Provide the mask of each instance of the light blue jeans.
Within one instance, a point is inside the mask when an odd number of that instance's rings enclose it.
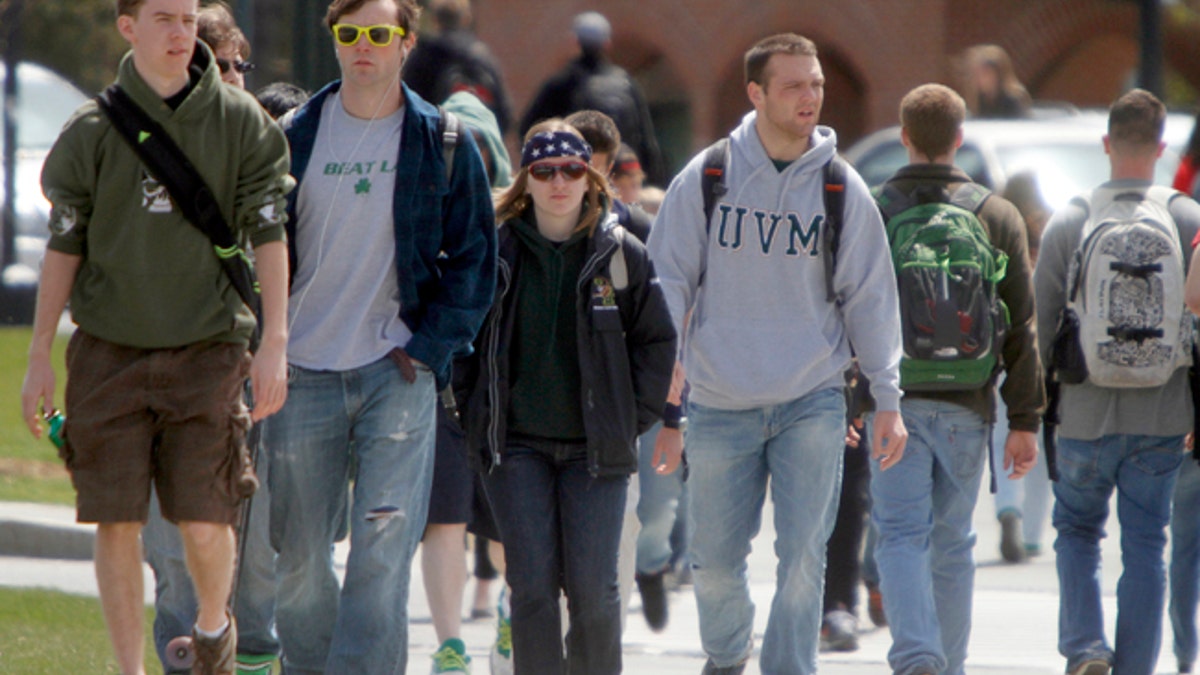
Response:
[[[256,470],[261,484],[251,503],[251,514],[245,547],[245,559],[240,568],[236,598],[234,603],[238,634],[238,652],[242,654],[275,655],[279,654],[279,644],[275,629],[275,605],[274,552],[269,541],[269,463],[266,452],[264,448],[258,455]],[[155,618],[153,630],[156,650],[166,673],[187,673],[191,670],[172,671],[165,665],[164,654],[169,641],[178,636],[191,635],[198,609],[193,587],[186,565],[181,537],[177,527],[162,517],[157,497],[152,489],[149,516],[142,533],[145,556],[155,575],[156,583]]]
[[[833,528],[840,491],[846,418],[844,397],[840,389],[823,389],[783,404],[746,410],[721,410],[689,402],[689,429],[685,437],[690,467],[690,551],[703,647],[715,666],[727,667],[746,661],[751,654],[754,607],[749,594],[747,557],[759,529],[768,481],[771,485],[776,535],[774,547],[777,558],[776,589],[761,650],[760,671],[766,675],[808,675],[816,672],[823,593],[826,542]]]
[[[672,473],[664,476],[656,473],[652,461],[655,442],[661,426],[659,422],[639,438],[639,462],[638,473],[640,497],[637,506],[637,513],[641,526],[637,541],[637,573],[646,575],[660,573],[668,567],[674,554],[671,543],[671,535],[676,522],[684,487],[682,466]]]
[[[973,550],[976,538],[971,521],[986,461],[987,424],[979,414],[959,405],[937,401],[904,398],[901,403],[902,418],[910,436],[902,460],[884,472],[876,461],[871,462],[872,520],[878,531],[875,555],[889,628],[894,641],[888,655],[889,663],[897,675],[932,672],[947,675],[962,675],[970,633],[975,569]]]
[[[1188,455],[1182,463],[1174,493],[1172,515],[1170,528],[1172,544],[1169,576],[1170,590],[1169,613],[1173,631],[1174,652],[1179,664],[1194,664],[1197,656],[1197,634],[1196,619],[1197,605],[1200,598],[1200,494],[1200,466]]]
[[[1172,497],[1183,453],[1183,436],[1106,435],[1092,442],[1059,437],[1058,446],[1059,479],[1054,486],[1053,524],[1058,533],[1055,546],[1060,587],[1059,651],[1067,660],[1069,670],[1084,660],[1099,658],[1108,660],[1121,675],[1148,675],[1154,672],[1160,644],[1166,580],[1163,556]],[[1109,501],[1114,489],[1118,492],[1117,510],[1120,527],[1123,571],[1118,583],[1115,651],[1105,639],[1100,580],[1100,539],[1104,537]]]
[[[434,465],[435,411],[434,377],[427,368],[418,367],[416,382],[405,383],[396,365],[386,358],[355,370],[336,372],[290,368],[288,399],[283,409],[267,421],[265,442],[271,453],[271,538],[277,552],[277,620],[285,673],[400,674],[406,672],[408,604],[411,561],[425,526]],[[344,525],[350,482],[354,485],[350,514],[350,552],[340,590],[333,563],[333,545]]]
[[[1039,462],[1023,479],[1009,480],[1004,470],[1004,447],[1009,431],[1006,405],[1001,396],[997,396],[997,420],[993,430],[993,460],[996,471],[997,490],[994,496],[996,514],[998,518],[1006,512],[1014,512],[1022,518],[1023,541],[1027,550],[1040,550],[1045,526],[1049,520],[1052,490],[1045,461],[1041,432],[1037,434],[1039,449]]]

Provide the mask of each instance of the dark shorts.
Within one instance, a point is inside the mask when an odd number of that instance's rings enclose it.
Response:
[[[442,405],[437,406],[438,419],[434,473],[427,524],[468,524],[468,530],[476,535],[495,538],[496,531],[490,505],[479,477],[470,467],[465,446],[465,437],[460,425],[450,419]]]
[[[474,473],[469,467],[466,453],[464,433],[458,423],[450,419],[443,406],[439,402],[437,409],[436,452],[432,488],[427,523],[432,524],[450,524],[469,523],[472,518],[474,483]]]
[[[146,522],[151,482],[156,487],[164,517],[171,522],[192,521],[234,524],[240,499],[253,491],[256,484],[245,441],[250,419],[241,396],[250,361],[244,344],[205,342],[174,349],[141,349],[117,345],[77,331],[67,347],[67,367],[65,443],[61,452],[76,490],[79,522]]]

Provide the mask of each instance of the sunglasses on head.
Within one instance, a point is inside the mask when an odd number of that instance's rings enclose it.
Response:
[[[557,174],[561,173],[566,181],[573,181],[578,180],[587,174],[588,165],[582,162],[571,162],[562,164],[552,164],[546,163],[529,165],[528,174],[533,178],[541,182],[551,182]]]
[[[229,72],[231,68],[242,74],[248,73],[256,68],[255,64],[247,61],[232,61],[221,58],[216,58],[215,60],[221,74],[225,74]]]
[[[395,34],[403,38],[406,34],[405,28],[392,25],[384,25],[360,26],[353,24],[335,24],[332,28],[335,38],[341,46],[352,46],[356,44],[365,32],[371,44],[377,47],[382,47],[390,45]]]

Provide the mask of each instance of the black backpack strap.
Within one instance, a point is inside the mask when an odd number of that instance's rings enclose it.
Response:
[[[118,86],[113,84],[97,96],[96,101],[114,126],[143,162],[148,170],[167,190],[186,219],[205,234],[211,241],[221,264],[244,303],[253,311],[256,318],[261,318],[261,303],[258,284],[248,260],[224,218],[213,193],[189,159],[162,127],[156,122]],[[257,326],[251,344],[252,351],[257,348],[260,330]]]
[[[1047,394],[1047,404],[1043,417],[1042,431],[1043,435],[1043,447],[1049,479],[1056,482],[1058,478],[1057,465],[1057,428],[1061,421],[1059,413],[1061,398],[1061,385],[1056,376],[1054,367],[1052,366],[1046,371],[1045,380],[1045,387]]]
[[[705,150],[701,176],[701,187],[703,202],[705,235],[706,241],[711,230],[711,223],[718,199],[726,193],[728,189],[724,179],[729,160],[730,142],[729,137],[723,137],[712,144]],[[706,269],[699,274],[699,285],[703,285],[706,274]]]
[[[724,181],[725,172],[728,165],[730,148],[730,141],[728,137],[723,137],[705,149],[701,180],[706,233],[710,230],[712,217],[716,206],[717,200],[727,192],[727,187]]]
[[[837,298],[833,283],[844,218],[846,175],[847,170],[845,160],[836,155],[825,165],[823,172],[824,180],[824,201],[826,232],[824,252],[825,264],[825,277],[828,302],[836,302]]]
[[[447,183],[451,181],[453,175],[455,154],[460,138],[462,124],[457,115],[446,110],[439,104],[438,109],[439,116],[437,125],[441,143]],[[440,401],[449,417],[457,424],[461,424],[461,415],[455,398],[452,384],[448,383],[439,393]]]
[[[889,182],[874,189],[873,194],[885,224],[899,214],[914,205],[915,201],[909,194],[905,193],[893,184]]]
[[[455,152],[459,142],[462,125],[461,120],[454,114],[439,106],[438,110],[439,114],[438,129],[441,137],[443,158],[445,165],[445,174],[448,183],[452,177]]]

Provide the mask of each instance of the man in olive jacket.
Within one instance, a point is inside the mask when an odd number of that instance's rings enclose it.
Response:
[[[141,529],[147,518],[152,481],[166,519],[179,525],[200,609],[193,631],[198,672],[232,673],[237,631],[225,609],[233,578],[235,549],[233,525],[241,498],[255,486],[244,436],[251,419],[262,419],[279,409],[286,398],[286,323],[287,251],[284,242],[284,195],[292,189],[285,138],[249,93],[224,85],[211,51],[196,39],[197,0],[119,0],[117,28],[133,48],[119,66],[117,84],[174,140],[202,176],[238,240],[254,244],[262,298],[262,342],[251,363],[246,350],[256,319],[230,282],[207,235],[185,219],[177,202],[190,196],[168,194],[94,102],[86,103],[69,122],[45,161],[41,184],[53,208],[22,402],[24,418],[35,436],[40,436],[38,409],[53,409],[55,382],[49,351],[68,297],[78,329],[68,346],[64,459],[77,492],[78,520],[98,523],[95,558],[101,600],[118,663],[124,673],[143,673],[143,611]],[[242,403],[243,381],[249,373],[256,406],[251,417]]]

